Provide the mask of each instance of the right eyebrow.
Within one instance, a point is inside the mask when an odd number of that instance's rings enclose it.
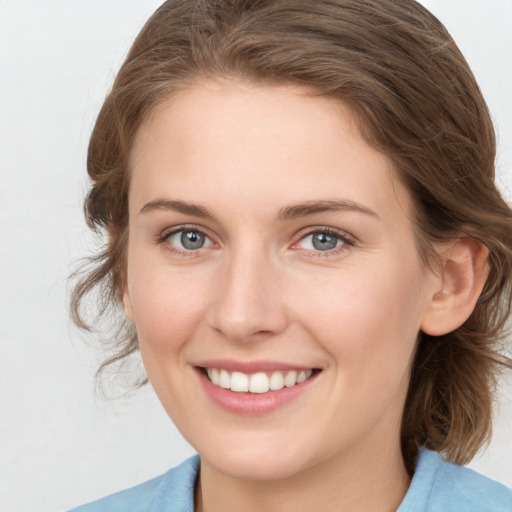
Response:
[[[325,212],[352,211],[365,214],[378,219],[379,217],[376,212],[358,203],[352,201],[336,199],[337,200],[330,200],[308,201],[301,203],[291,205],[280,210],[278,216],[279,220],[285,220],[294,219]]]
[[[181,213],[211,220],[214,219],[214,215],[210,211],[203,207],[195,204],[177,200],[165,199],[155,199],[145,204],[138,213],[141,214],[157,210],[169,210]]]

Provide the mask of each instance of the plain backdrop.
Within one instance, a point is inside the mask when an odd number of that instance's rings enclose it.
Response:
[[[69,323],[67,309],[67,277],[78,258],[90,253],[95,246],[83,223],[81,205],[86,190],[85,157],[88,138],[98,109],[135,34],[160,2],[156,0],[23,0],[0,0],[0,452],[0,511],[5,512],[57,512],[143,481],[168,469],[193,453],[166,416],[149,386],[131,397],[107,402],[94,394],[94,371],[103,354],[94,348],[93,340],[85,341]],[[499,140],[499,183],[509,199],[512,182],[512,0],[428,0],[423,1],[446,24],[472,66],[495,119]],[[494,437],[489,449],[471,465],[512,487],[512,382],[504,383]]]

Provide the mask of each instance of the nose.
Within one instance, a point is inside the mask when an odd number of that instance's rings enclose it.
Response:
[[[270,258],[262,254],[256,254],[252,251],[239,252],[223,262],[223,266],[217,280],[218,288],[214,293],[214,297],[211,305],[209,319],[210,327],[230,341],[240,343],[251,343],[263,341],[284,331],[288,323],[284,297],[280,288],[281,274],[277,265],[272,263]]]

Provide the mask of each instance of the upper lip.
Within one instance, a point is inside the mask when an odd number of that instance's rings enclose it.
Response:
[[[201,368],[209,368],[224,369],[230,372],[238,371],[247,374],[252,374],[260,372],[269,372],[282,370],[285,371],[298,371],[314,369],[314,367],[274,361],[239,361],[224,359],[217,359],[215,360],[207,360],[199,362],[194,365]]]

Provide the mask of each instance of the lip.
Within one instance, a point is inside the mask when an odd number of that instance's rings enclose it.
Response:
[[[252,374],[260,372],[287,371],[300,371],[312,369],[310,366],[292,365],[286,363],[282,363],[274,361],[254,361],[250,362],[236,361],[225,359],[218,359],[214,360],[208,360],[199,362],[193,365],[202,368],[213,368],[224,369],[230,372],[237,371],[248,374]]]
[[[297,398],[308,390],[315,382],[321,372],[314,372],[310,378],[303,382],[290,387],[285,387],[279,390],[266,392],[262,394],[237,392],[222,388],[213,384],[204,373],[204,368],[221,368],[231,371],[241,371],[248,374],[266,371],[285,370],[305,370],[311,367],[269,364],[265,363],[232,363],[236,366],[226,365],[226,361],[213,361],[204,366],[202,363],[194,368],[204,391],[212,402],[228,412],[241,415],[258,416],[270,413],[284,406]]]

